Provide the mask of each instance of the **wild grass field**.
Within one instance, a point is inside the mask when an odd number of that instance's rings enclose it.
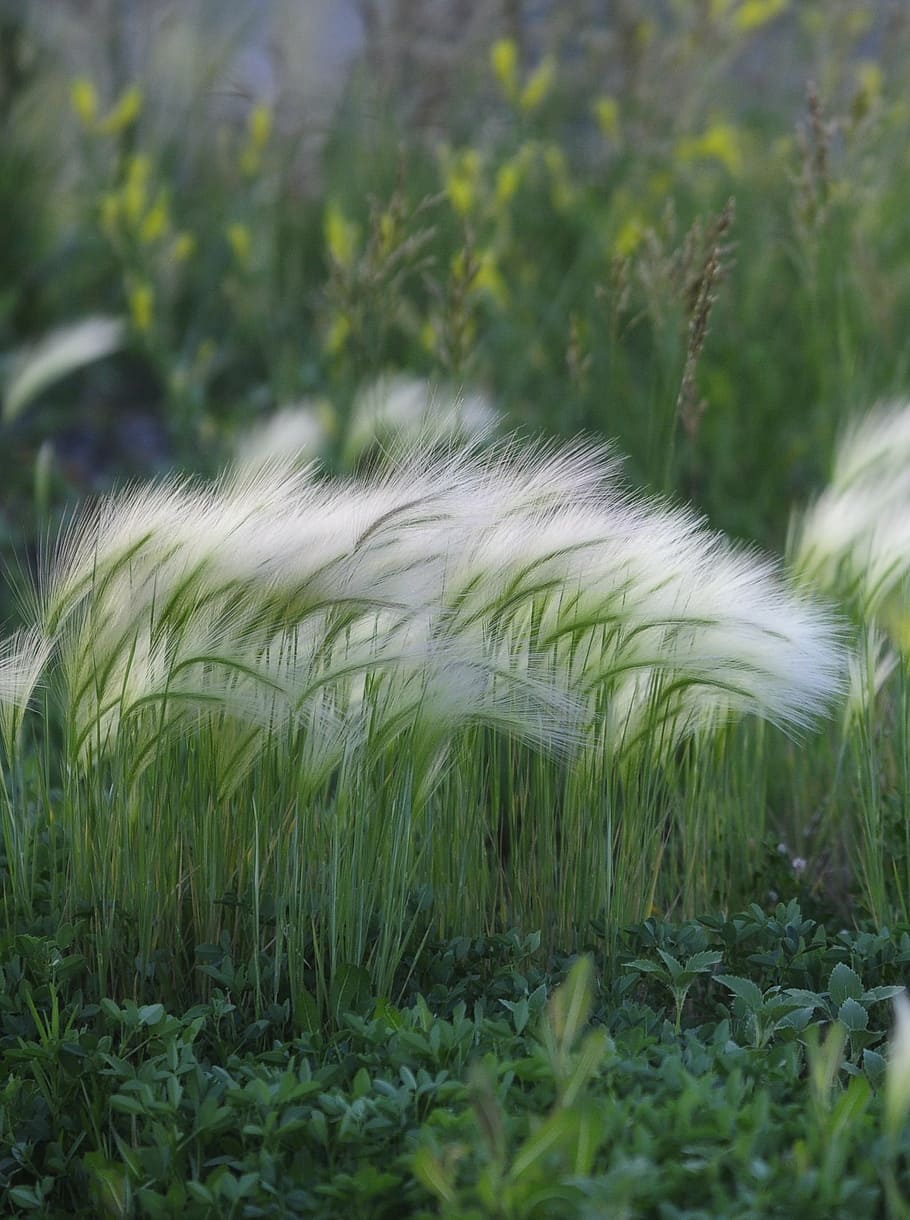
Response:
[[[0,597],[0,1211],[14,1217],[813,1217],[910,1215],[910,548],[910,232],[906,199],[910,18],[901,4],[747,0],[545,5],[417,2],[327,3],[0,4],[0,538],[6,569]]]

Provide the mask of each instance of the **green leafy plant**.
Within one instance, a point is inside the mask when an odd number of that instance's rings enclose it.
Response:
[[[684,964],[664,949],[658,949],[657,954],[662,959],[660,963],[643,959],[635,959],[626,964],[626,969],[653,975],[670,991],[675,1009],[675,1031],[680,1033],[683,1011],[687,996],[693,984],[701,976],[711,976],[722,959],[722,953],[717,951],[702,951],[687,958]],[[724,976],[717,976],[719,981],[724,981]]]

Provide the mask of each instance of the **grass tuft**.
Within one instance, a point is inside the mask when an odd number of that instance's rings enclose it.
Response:
[[[586,442],[442,447],[434,437],[398,451],[378,473],[333,480],[289,460],[236,468],[211,485],[178,480],[124,490],[91,509],[65,534],[37,593],[38,622],[7,649],[10,705],[22,711],[42,667],[49,664],[62,697],[66,832],[71,836],[73,893],[103,910],[136,910],[144,960],[169,943],[218,939],[223,930],[216,904],[225,891],[293,895],[290,944],[313,932],[330,961],[375,969],[386,984],[416,926],[412,897],[429,884],[437,924],[533,919],[566,936],[600,910],[616,921],[636,915],[678,866],[666,838],[691,815],[721,729],[746,713],[798,731],[822,713],[841,692],[846,666],[837,628],[826,609],[788,587],[775,565],[711,532],[691,512],[629,495],[609,449]],[[10,719],[6,748],[13,762],[19,722]],[[706,822],[683,849],[693,860]]]

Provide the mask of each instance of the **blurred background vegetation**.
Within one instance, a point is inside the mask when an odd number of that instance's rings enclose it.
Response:
[[[3,389],[0,532],[6,554],[38,540],[68,502],[125,478],[176,468],[214,472],[241,434],[283,408],[310,398],[330,439],[329,468],[344,466],[344,426],[359,387],[383,373],[406,372],[490,395],[511,427],[570,436],[580,431],[616,438],[631,481],[694,502],[716,526],[780,551],[791,509],[821,484],[843,417],[873,400],[907,390],[910,228],[906,191],[910,126],[910,8],[897,0],[626,0],[618,1],[436,0],[236,0],[0,0],[0,376]]]

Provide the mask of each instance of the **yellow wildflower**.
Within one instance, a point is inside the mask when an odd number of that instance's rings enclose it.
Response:
[[[743,168],[743,156],[741,136],[739,130],[731,124],[721,122],[713,125],[700,136],[685,139],[678,145],[677,154],[681,161],[688,162],[704,160],[714,160],[720,162],[731,175],[737,175]]]
[[[519,107],[527,113],[533,112],[543,103],[551,91],[556,75],[556,61],[552,55],[547,55],[541,62],[528,79],[519,97]]]
[[[338,355],[346,345],[351,333],[350,321],[346,315],[339,314],[332,321],[327,332],[325,344],[327,352],[331,355]]]
[[[634,28],[634,36],[639,48],[643,50],[648,48],[654,41],[658,34],[660,28],[657,22],[654,18],[648,18],[639,21]]]
[[[100,224],[102,230],[109,240],[113,240],[117,234],[119,226],[121,207],[120,195],[111,192],[103,195],[100,200]]]
[[[249,261],[252,250],[252,234],[247,226],[239,222],[233,222],[226,227],[225,234],[235,259],[240,265],[246,265]]]
[[[427,319],[422,326],[420,333],[420,341],[425,351],[432,354],[436,352],[438,344],[438,336],[436,327],[431,319]]]
[[[735,13],[733,19],[736,28],[744,32],[750,32],[763,26],[785,11],[789,6],[789,0],[744,0]]]
[[[603,135],[614,142],[619,139],[620,132],[619,115],[619,105],[615,98],[606,95],[601,97],[594,103],[593,110],[600,129]]]
[[[613,242],[613,248],[616,255],[625,258],[631,256],[641,243],[648,228],[638,216],[633,215],[627,218],[621,226]]]
[[[166,196],[162,192],[158,197],[154,205],[146,215],[142,222],[139,232],[140,240],[144,243],[152,243],[165,235],[169,227],[169,215]]]
[[[327,204],[324,220],[324,232],[326,244],[331,257],[336,264],[344,269],[350,268],[354,262],[358,252],[359,242],[359,226],[347,219],[339,205],[334,201]]]
[[[193,234],[186,232],[182,232],[177,235],[171,248],[171,255],[174,261],[178,263],[184,262],[190,258],[195,251],[196,247],[196,240]]]
[[[498,268],[494,251],[488,248],[475,253],[468,286],[473,291],[487,294],[498,304],[504,306],[508,300],[508,290]],[[468,278],[469,265],[465,250],[458,250],[451,259],[451,269],[453,278],[464,283]]]
[[[516,99],[518,89],[518,48],[514,40],[506,38],[495,41],[491,49],[490,58],[492,69],[506,97],[510,100]]]
[[[271,109],[264,103],[259,103],[251,109],[248,118],[248,130],[251,142],[257,149],[263,149],[270,139],[273,123],[273,115]]]
[[[884,79],[883,69],[877,61],[869,59],[863,59],[856,64],[856,75],[859,89],[870,106],[880,101],[882,95]]]
[[[504,162],[497,172],[495,186],[495,192],[497,203],[504,206],[508,204],[517,192],[522,180],[522,168],[517,157]]]
[[[142,334],[146,333],[151,327],[154,311],[155,296],[153,287],[146,282],[138,282],[131,287],[128,296],[128,301],[131,318],[136,331]]]
[[[240,158],[240,167],[245,176],[253,176],[259,169],[261,162],[261,155],[270,138],[273,124],[273,115],[271,109],[264,103],[257,103],[251,110],[247,119],[247,141]]]
[[[151,162],[147,156],[140,154],[131,158],[128,164],[122,195],[122,206],[127,219],[133,225],[137,225],[145,209],[147,201],[147,186],[151,171]]]
[[[96,89],[92,81],[85,77],[77,77],[72,84],[70,94],[72,106],[83,125],[87,128],[93,127],[98,111],[98,98]]]
[[[470,214],[475,208],[480,180],[481,166],[480,153],[475,149],[465,149],[451,161],[444,183],[445,190],[455,210],[462,216]]]
[[[142,91],[135,84],[126,89],[111,110],[99,124],[99,130],[106,135],[114,135],[124,131],[134,124],[141,112],[143,101]]]

